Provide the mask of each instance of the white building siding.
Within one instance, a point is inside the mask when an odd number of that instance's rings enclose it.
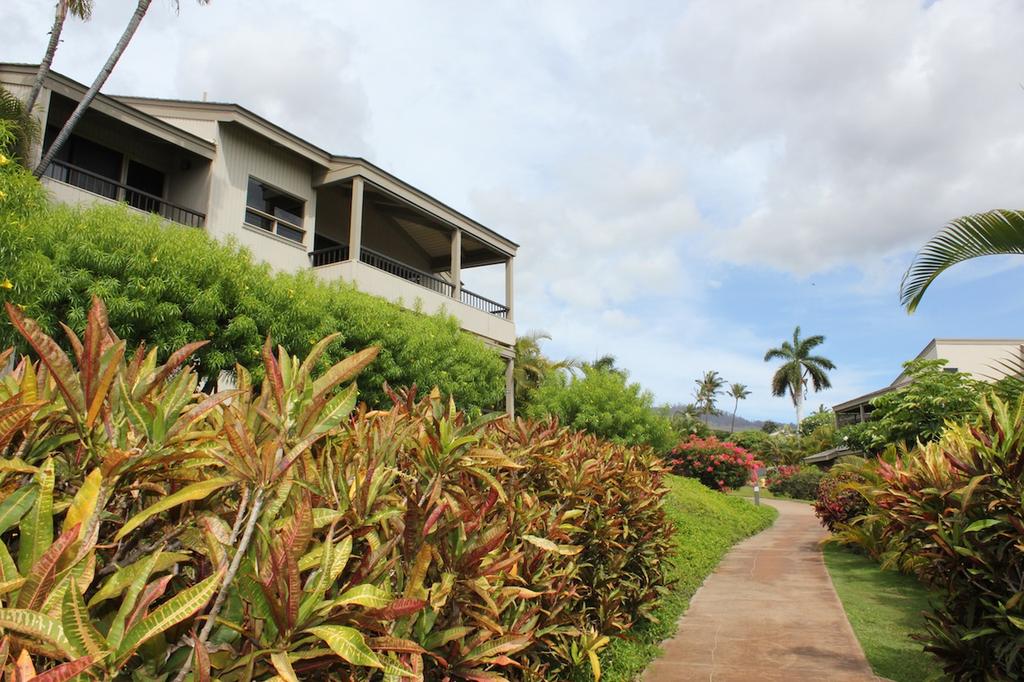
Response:
[[[234,237],[241,244],[249,248],[256,256],[278,270],[294,271],[310,267],[307,252],[312,249],[312,238],[315,228],[316,194],[312,186],[312,167],[308,161],[274,146],[248,131],[231,124],[220,124],[217,132],[219,153],[214,161],[207,223],[210,234],[218,238]],[[244,224],[248,180],[250,176],[303,199],[306,203],[303,227],[306,231],[305,244],[300,244],[278,238],[257,228],[247,228]]]

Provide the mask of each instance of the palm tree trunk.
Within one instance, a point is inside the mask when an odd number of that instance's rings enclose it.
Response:
[[[731,423],[730,434],[734,433],[735,423],[736,414],[738,410],[738,402],[739,398],[737,397],[735,401],[734,410],[732,417]]]
[[[40,63],[35,80],[25,105],[26,110],[30,115],[34,106],[46,77],[49,72],[60,38],[68,9],[68,0],[57,0],[54,21],[46,51]]]
[[[114,67],[124,52],[149,8],[152,0],[139,0],[136,8],[123,33],[103,67],[91,86],[68,119],[34,171],[37,178],[41,176],[65,143],[91,103],[107,80]]]
[[[794,402],[796,414],[796,432],[797,442],[799,445],[801,436],[800,431],[800,425],[802,417],[803,385],[802,387],[802,383],[797,387],[797,391]]]

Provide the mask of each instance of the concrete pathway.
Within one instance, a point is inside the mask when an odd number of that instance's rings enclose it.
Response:
[[[824,563],[819,543],[826,535],[808,504],[782,500],[766,500],[780,511],[775,525],[732,549],[695,595],[675,637],[663,643],[664,655],[649,666],[642,678],[643,682],[742,682],[753,681],[776,682],[868,682],[876,679],[848,622]]]

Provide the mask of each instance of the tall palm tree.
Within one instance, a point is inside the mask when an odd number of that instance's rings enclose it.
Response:
[[[747,386],[741,383],[733,383],[726,393],[735,400],[730,431],[730,433],[734,433],[736,415],[738,408],[738,402],[749,397],[751,393]]]
[[[700,413],[704,415],[706,424],[710,415],[717,413],[716,404],[717,400],[717,396],[721,391],[725,384],[725,379],[721,377],[717,371],[710,370],[704,372],[703,376],[695,381],[697,387],[694,392],[695,402]]]
[[[42,175],[66,142],[84,114],[106,81],[134,35],[139,25],[150,7],[152,0],[138,0],[137,6],[116,45],[94,81],[63,126],[35,169],[34,173],[37,177]],[[201,4],[208,4],[210,0],[196,0]],[[178,9],[178,0],[173,3]]]
[[[68,13],[84,21],[90,19],[93,5],[92,0],[56,0],[54,20],[46,50],[40,64],[28,98],[25,103],[25,108],[31,113],[51,65],[60,40],[63,27]]]
[[[914,312],[928,287],[942,272],[956,264],[974,258],[989,255],[1014,254],[1024,254],[1024,211],[998,209],[987,212],[960,217],[950,222],[937,234],[930,239],[918,253],[903,277],[900,289],[901,302],[910,314]]]
[[[822,344],[825,339],[823,335],[815,335],[804,339],[800,339],[800,326],[794,329],[792,341],[784,341],[781,346],[767,351],[763,360],[767,362],[777,359],[783,360],[783,364],[777,369],[772,379],[772,395],[783,396],[789,393],[795,407],[798,439],[802,412],[802,406],[809,381],[815,392],[831,386],[826,370],[835,370],[835,364],[827,358],[811,354],[814,348]]]

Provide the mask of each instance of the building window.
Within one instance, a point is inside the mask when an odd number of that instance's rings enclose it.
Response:
[[[260,228],[284,238],[300,243],[304,241],[305,231],[302,227],[305,205],[304,201],[250,177],[248,183],[245,223]]]

